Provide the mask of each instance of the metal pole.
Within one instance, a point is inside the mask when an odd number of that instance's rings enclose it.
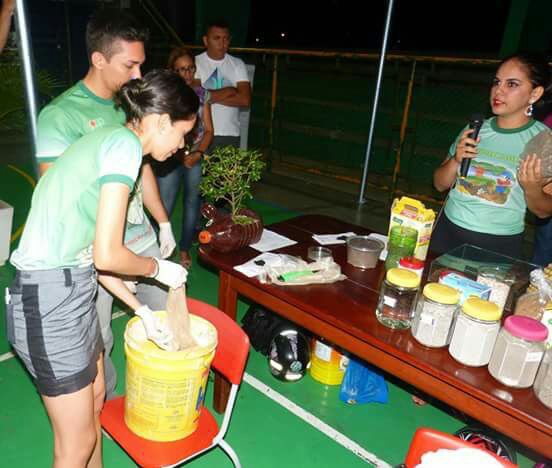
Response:
[[[359,195],[358,203],[361,204],[365,202],[364,195],[366,183],[369,162],[375,125],[378,104],[381,86],[383,71],[389,31],[393,8],[394,0],[389,0],[382,47],[380,56],[378,73],[376,87],[373,104],[371,120],[365,158],[364,163],[364,167],[361,187]]]
[[[35,170],[35,174],[37,174],[36,159],[37,118],[37,107],[36,90],[33,59],[32,58],[32,51],[30,45],[30,32],[27,23],[26,9],[24,0],[16,0],[16,27],[19,56],[23,67],[23,76],[25,87],[25,94],[29,121],[31,130],[32,144],[32,158]]]

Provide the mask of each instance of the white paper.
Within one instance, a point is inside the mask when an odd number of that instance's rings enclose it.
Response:
[[[277,254],[267,253],[263,253],[246,262],[243,264],[235,266],[234,269],[238,271],[248,277],[253,277],[258,275],[264,271],[267,266],[272,266],[274,267],[279,266],[283,263],[281,257]]]
[[[277,249],[296,244],[297,242],[293,240],[274,232],[267,229],[263,229],[263,232],[260,240],[256,243],[249,246],[261,252],[266,252]]]
[[[312,234],[312,238],[322,245],[343,244],[347,241],[343,239],[337,239],[343,237],[349,237],[357,235],[353,232],[344,232],[346,233],[330,234]]]

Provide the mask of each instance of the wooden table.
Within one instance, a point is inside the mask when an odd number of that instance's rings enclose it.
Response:
[[[486,367],[474,368],[464,366],[454,360],[445,349],[432,349],[424,347],[414,340],[409,330],[404,331],[392,330],[381,325],[374,314],[384,269],[381,261],[375,269],[362,271],[346,263],[346,245],[330,246],[336,262],[340,264],[347,279],[333,284],[287,287],[264,285],[237,272],[233,267],[249,260],[260,253],[249,247],[233,253],[222,254],[204,246],[200,247],[200,260],[219,270],[219,308],[235,319],[238,295],[243,296],[294,322],[434,397],[546,456],[552,459],[552,411],[544,406],[534,395],[532,389],[516,390],[501,385],[490,376]],[[366,229],[325,216],[307,215],[271,225],[270,229],[297,241],[296,245],[278,251],[307,258],[307,246],[318,245],[311,237],[313,233],[328,234],[352,231],[358,234],[369,233]],[[219,411],[225,407],[227,385],[218,378],[215,387],[215,402]]]

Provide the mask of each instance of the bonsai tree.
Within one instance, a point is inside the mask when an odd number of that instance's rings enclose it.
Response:
[[[203,177],[199,189],[202,195],[210,201],[224,200],[229,204],[233,222],[240,224],[246,224],[253,220],[249,217],[239,214],[239,210],[244,207],[245,200],[252,198],[251,189],[252,183],[260,180],[265,164],[259,151],[251,150],[244,150],[230,146],[216,148],[211,155],[205,155],[202,165],[202,171]]]

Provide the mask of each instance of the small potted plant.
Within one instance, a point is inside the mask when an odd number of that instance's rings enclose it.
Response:
[[[222,201],[226,202],[230,210],[230,214],[223,214],[211,204],[205,204],[202,208],[202,215],[208,219],[206,229],[199,234],[200,243],[209,243],[214,249],[224,252],[232,251],[256,242],[260,239],[263,228],[262,222],[258,214],[244,207],[245,200],[252,198],[251,189],[252,184],[260,180],[265,164],[259,151],[251,150],[244,150],[230,146],[216,148],[211,155],[205,155],[202,165],[202,179],[199,189],[201,194],[209,201],[213,202]]]

